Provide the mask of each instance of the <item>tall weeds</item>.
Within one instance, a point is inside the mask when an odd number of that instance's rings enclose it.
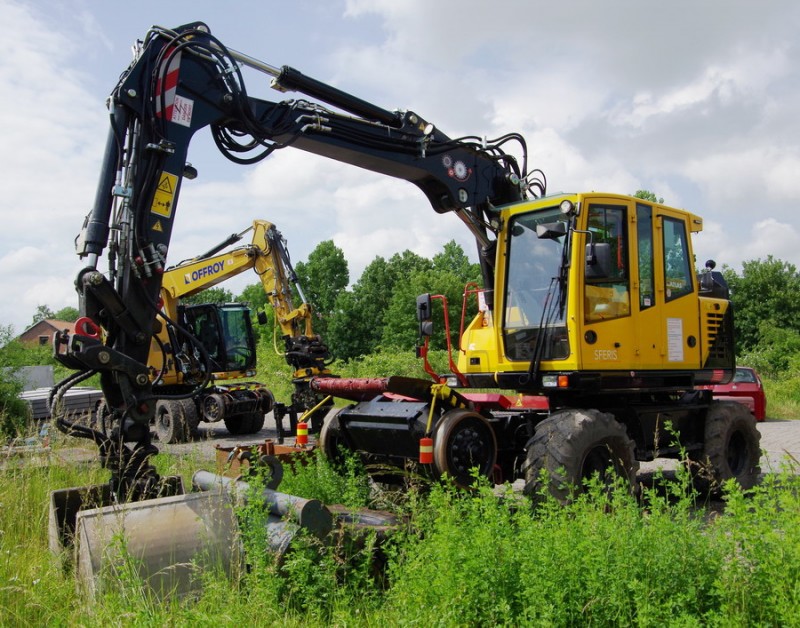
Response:
[[[117,586],[91,601],[76,589],[72,573],[63,571],[47,550],[47,502],[50,489],[102,482],[106,473],[87,467],[55,465],[48,467],[4,470],[0,483],[0,617],[2,625],[227,625],[238,624],[323,626],[332,625],[539,625],[662,626],[798,625],[800,616],[800,482],[796,468],[788,468],[745,494],[732,484],[724,489],[725,509],[719,514],[699,506],[688,474],[658,478],[637,496],[595,485],[566,507],[546,499],[535,508],[516,492],[480,486],[469,494],[440,484],[407,493],[398,507],[405,524],[380,550],[387,566],[374,562],[377,538],[369,535],[349,545],[338,536],[326,544],[300,532],[283,560],[276,560],[263,542],[264,513],[258,505],[240,514],[249,567],[231,577],[214,570],[200,574],[204,588],[197,597],[156,602],[144,594],[134,573],[121,574]],[[355,506],[392,503],[366,482],[356,463],[344,471],[332,469],[320,458],[305,466],[287,469],[283,491]],[[173,471],[173,459],[159,456],[160,472]]]

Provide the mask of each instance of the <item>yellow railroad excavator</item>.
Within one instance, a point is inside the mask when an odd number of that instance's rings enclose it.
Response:
[[[283,236],[272,223],[255,219],[245,231],[231,236],[207,252],[164,271],[161,292],[160,327],[152,337],[148,362],[153,391],[158,397],[153,424],[160,442],[169,443],[183,442],[195,432],[199,423],[223,421],[231,434],[251,434],[262,430],[266,413],[274,409],[282,416],[290,412],[292,416],[319,403],[319,396],[309,391],[307,384],[310,377],[329,374],[325,363],[330,357],[326,346],[312,328],[311,309],[297,280]],[[285,358],[294,370],[295,391],[290,405],[276,404],[270,391],[263,383],[239,381],[255,375],[256,347],[249,307],[241,303],[183,305],[180,301],[247,271],[255,271],[273,312],[275,327],[280,330]],[[250,244],[226,250],[250,232],[252,236]],[[298,291],[302,303],[295,308],[292,286]]]
[[[351,380],[316,375],[308,382],[312,392],[351,400],[349,406],[327,414],[320,438],[323,449],[333,457],[342,447],[401,471],[410,464],[435,477],[448,476],[466,485],[477,472],[495,482],[523,479],[531,496],[546,488],[563,499],[588,476],[611,472],[632,482],[639,461],[688,452],[690,459],[707,462],[716,480],[732,478],[749,487],[758,476],[759,435],[752,417],[738,404],[715,400],[697,386],[729,380],[734,370],[733,315],[726,287],[714,270],[696,276],[690,236],[702,229],[702,219],[687,211],[620,195],[596,193],[548,195],[543,172],[528,169],[525,138],[514,132],[494,139],[475,136],[453,138],[413,111],[384,109],[286,66],[276,67],[224,46],[202,22],[171,28],[153,27],[135,49],[135,56],[108,98],[111,122],[95,201],[76,245],[86,264],[76,280],[83,323],[74,334],[57,334],[56,357],[77,372],[58,391],[98,371],[110,414],[108,434],[83,433],[97,441],[111,471],[110,490],[122,501],[157,495],[161,480],[147,460],[155,451],[148,428],[156,417],[157,399],[148,365],[152,336],[156,332],[159,294],[192,137],[208,126],[219,150],[234,163],[250,164],[287,148],[299,149],[411,182],[421,190],[436,213],[453,213],[477,240],[483,286],[472,290],[479,302],[479,315],[464,326],[453,385],[439,379],[396,377]],[[277,92],[299,92],[304,97],[273,101],[250,96],[244,83],[244,70],[266,74]],[[416,306],[422,334],[429,334],[433,297],[423,295]],[[109,270],[103,274],[97,265],[108,248]],[[541,487],[542,470],[550,471],[550,484]]]

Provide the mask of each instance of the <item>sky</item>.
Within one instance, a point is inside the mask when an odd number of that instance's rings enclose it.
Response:
[[[54,311],[78,304],[73,282],[81,266],[73,244],[94,199],[108,123],[105,100],[131,59],[131,45],[153,25],[171,27],[201,20],[226,45],[275,66],[287,65],[387,109],[412,109],[450,136],[473,135],[492,137],[517,130],[527,138],[529,166],[545,171],[549,192],[591,190],[631,194],[643,188],[704,218],[704,231],[694,239],[698,266],[710,258],[739,271],[743,262],[772,256],[800,267],[800,48],[800,4],[792,0],[753,2],[730,0],[563,0],[376,0],[212,1],[0,0],[0,94],[0,216],[0,325],[21,334],[42,304]],[[199,171],[198,179],[183,184],[167,262],[172,264],[198,254],[260,217],[276,224],[287,240],[294,262],[304,260],[321,241],[331,240],[345,252],[352,282],[378,254],[386,258],[407,249],[430,258],[453,238],[474,256],[474,242],[455,216],[435,214],[416,186],[292,149],[280,151],[254,167],[231,164],[216,150],[206,130],[193,139],[188,158]],[[268,76],[246,73],[248,93],[273,100],[285,98],[269,88]],[[242,276],[223,285],[236,295],[256,277]]]

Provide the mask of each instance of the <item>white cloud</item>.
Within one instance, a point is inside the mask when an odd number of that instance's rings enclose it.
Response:
[[[0,101],[0,164],[3,192],[2,201],[3,228],[0,232],[0,248],[3,252],[3,297],[0,301],[0,321],[20,331],[28,325],[38,305],[47,305],[54,309],[78,303],[73,289],[74,269],[79,268],[72,244],[92,200],[104,138],[104,105],[80,86],[86,77],[67,63],[77,47],[63,33],[46,28],[27,8],[5,2],[0,4],[0,19],[4,24],[4,36],[0,42],[0,86],[5,97]]]
[[[699,77],[656,94],[650,91],[637,91],[629,102],[622,103],[611,112],[608,119],[612,124],[640,128],[655,116],[665,116],[690,107],[698,107],[700,113],[706,113],[716,99],[720,106],[729,105],[742,99],[758,98],[763,90],[773,81],[777,80],[792,70],[785,52],[782,48],[764,51],[742,51],[723,65],[716,64],[705,68],[699,68]]]
[[[790,201],[800,199],[800,152],[797,147],[784,148],[765,146],[756,146],[749,149],[736,152],[711,153],[687,161],[685,171],[700,185],[705,187],[718,205],[743,201],[748,204],[750,213],[755,216],[761,215],[765,212],[788,218],[796,217],[796,209]]]
[[[750,240],[744,243],[744,260],[765,259],[770,255],[777,259],[788,260],[797,258],[797,252],[800,248],[800,233],[794,225],[780,222],[772,217],[756,222],[752,231]]]
[[[739,272],[742,266],[742,262],[760,259],[765,259],[769,256],[798,265],[798,251],[800,251],[800,232],[795,225],[769,218],[759,220],[759,213],[754,213],[752,219],[721,223],[714,221],[704,221],[704,231],[695,236],[695,251],[698,266],[702,266],[707,259],[715,259],[719,268],[724,264]]]

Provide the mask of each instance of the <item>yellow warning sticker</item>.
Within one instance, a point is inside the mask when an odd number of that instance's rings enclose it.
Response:
[[[151,212],[165,217],[170,218],[172,213],[173,201],[178,179],[176,175],[171,174],[167,172],[163,172],[154,196],[151,208]]]
[[[158,232],[163,232],[163,228],[160,220],[156,220],[152,227],[152,230]]]

